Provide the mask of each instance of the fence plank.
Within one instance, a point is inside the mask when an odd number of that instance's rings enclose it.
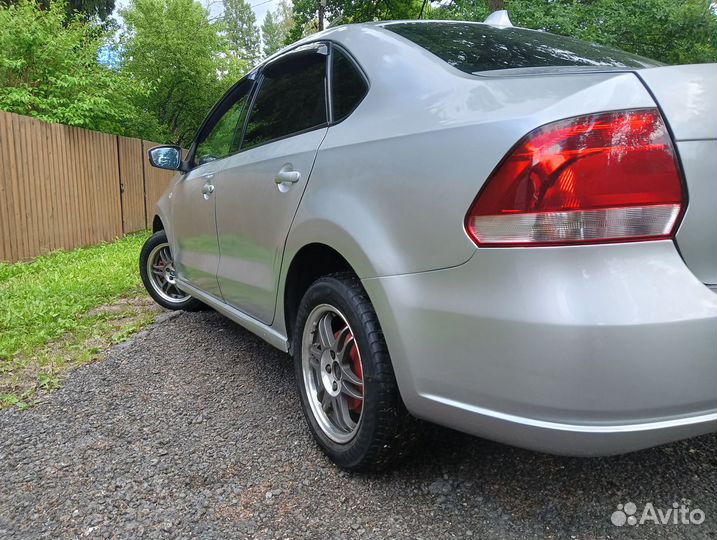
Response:
[[[85,229],[86,233],[85,244],[89,245],[98,243],[101,238],[95,226],[94,203],[95,195],[91,169],[90,154],[92,143],[92,134],[76,129],[79,142],[79,149],[81,157],[83,190],[86,216],[86,225]]]
[[[51,251],[53,243],[53,237],[55,232],[53,210],[51,176],[46,145],[46,135],[47,131],[40,123],[33,123],[32,130],[35,153],[35,159],[37,166],[37,175],[35,180],[36,192],[40,195],[37,199],[36,209],[40,212],[41,218],[38,222],[41,228],[39,235],[41,252],[44,253]]]
[[[10,178],[10,172],[8,169],[9,157],[8,152],[8,138],[5,131],[6,119],[4,116],[0,116],[0,164],[4,165],[0,167],[0,229],[4,234],[0,234],[2,245],[2,250],[0,253],[0,260],[9,260],[13,258],[13,252],[12,237],[9,229],[14,225],[14,220],[9,216],[10,212],[13,207],[11,198],[12,192],[9,186]]]
[[[26,201],[25,197],[26,193],[23,184],[26,175],[25,172],[26,167],[21,149],[27,145],[23,142],[23,135],[20,126],[20,117],[16,115],[12,115],[11,119],[12,125],[12,132],[11,136],[14,142],[14,148],[16,168],[16,173],[13,179],[14,184],[13,189],[17,196],[17,223],[20,235],[21,245],[20,256],[24,258],[28,257],[34,251],[30,246],[32,242],[32,232],[27,223]]]
[[[68,157],[72,170],[72,182],[74,194],[74,198],[71,202],[68,208],[68,212],[72,215],[76,216],[75,234],[73,238],[73,247],[88,244],[89,242],[87,236],[88,222],[86,213],[85,194],[85,189],[82,170],[83,166],[77,129],[73,127],[68,127],[67,132],[69,147],[69,153]]]
[[[80,193],[79,178],[79,168],[76,150],[76,144],[74,140],[74,128],[67,126],[62,126],[66,160],[64,164],[66,168],[67,187],[69,195],[64,211],[69,216],[70,234],[70,240],[65,248],[76,247],[82,244],[82,237],[84,225]]]
[[[7,166],[9,162],[8,149],[8,138],[5,131],[6,118],[3,115],[0,119],[0,165],[0,201],[0,224],[2,247],[0,254],[0,260],[9,260],[13,258],[13,254],[12,237],[9,231],[14,222],[10,217],[9,213],[13,207],[11,199],[12,193],[9,184],[10,173]]]
[[[104,220],[108,224],[109,241],[123,236],[123,230],[120,185],[120,172],[118,167],[117,144],[117,136],[100,133],[103,142],[102,147],[104,177],[105,179],[105,200],[109,210],[109,219]]]
[[[105,180],[102,176],[102,172],[101,139],[98,133],[93,132],[91,134],[91,143],[88,147],[89,151],[87,156],[88,162],[90,188],[93,196],[91,204],[92,215],[96,237],[93,241],[93,243],[101,242],[108,239],[108,233],[107,220],[102,220],[101,210],[104,202]],[[105,207],[104,210],[110,210]]]
[[[43,144],[44,158],[46,165],[47,174],[46,183],[48,191],[49,211],[48,217],[52,225],[51,226],[48,249],[51,251],[55,250],[59,244],[59,237],[61,233],[61,225],[57,215],[57,205],[56,201],[57,193],[57,173],[55,169],[55,152],[52,133],[49,125],[48,129],[44,129],[40,132],[43,139]]]
[[[14,147],[16,167],[16,174],[13,179],[14,183],[13,188],[18,197],[17,207],[19,212],[17,224],[20,231],[25,233],[20,236],[22,243],[21,252],[21,256],[26,257],[31,250],[29,246],[32,241],[32,232],[28,227],[26,220],[27,213],[25,209],[26,201],[23,187],[23,183],[25,179],[25,164],[22,158],[21,149],[27,145],[22,141],[23,134],[20,127],[20,117],[13,114],[12,121],[12,132],[11,136],[14,142]]]
[[[66,209],[68,198],[66,167],[63,160],[64,156],[64,150],[61,129],[59,125],[54,124],[50,126],[53,151],[53,165],[55,169],[55,204],[58,229],[58,240],[53,250],[59,249],[71,243],[71,236],[69,228],[69,217]]]
[[[17,177],[18,173],[15,149],[15,142],[13,130],[13,115],[8,114],[4,118],[5,130],[4,128],[7,143],[6,147],[8,160],[7,165],[3,161],[3,168],[6,168],[7,180],[6,186],[9,197],[8,218],[11,224],[7,231],[12,235],[10,240],[14,247],[12,260],[17,260],[23,257],[23,243],[21,229],[19,229],[20,217],[20,195],[17,191]]]

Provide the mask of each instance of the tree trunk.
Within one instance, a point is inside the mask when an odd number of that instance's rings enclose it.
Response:
[[[418,19],[422,19],[426,5],[428,0],[424,0],[421,6],[421,8]]]
[[[319,31],[325,30],[324,29],[324,24],[325,12],[326,0],[319,0],[318,21],[318,27]]]
[[[492,12],[505,9],[505,4],[504,0],[488,0],[488,6],[490,11]]]

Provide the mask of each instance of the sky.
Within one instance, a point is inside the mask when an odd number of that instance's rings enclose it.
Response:
[[[247,0],[251,6],[256,15],[257,24],[260,26],[267,11],[271,10],[275,10],[280,0]],[[221,0],[198,0],[204,5],[209,7],[209,11],[213,17],[221,13]],[[115,4],[115,12],[119,9],[126,7],[130,1],[127,0],[117,0]]]
[[[279,3],[279,0],[248,0],[253,9],[256,15],[257,22],[261,24],[267,11],[274,11]]]

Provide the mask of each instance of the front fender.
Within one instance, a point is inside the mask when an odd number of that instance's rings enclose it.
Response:
[[[159,218],[161,221],[169,242],[172,247],[174,245],[173,222],[171,212],[172,205],[171,204],[172,193],[174,188],[181,176],[178,173],[172,180],[164,192],[154,206],[154,210],[152,215],[148,217],[148,222],[151,218],[153,224],[155,216]]]

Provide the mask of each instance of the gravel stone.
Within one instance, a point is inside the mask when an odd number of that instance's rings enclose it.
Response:
[[[717,436],[711,435],[622,456],[594,459],[556,457],[518,449],[426,425],[421,442],[396,470],[378,475],[353,475],[338,470],[317,450],[300,411],[290,359],[216,313],[211,312],[166,314],[159,323],[109,351],[103,360],[76,370],[45,402],[25,412],[11,410],[0,413],[0,539],[125,538],[239,539],[422,538],[717,538]],[[612,525],[610,515],[627,502],[667,509],[679,501],[705,513],[702,525]]]
[[[428,489],[431,494],[436,495],[445,495],[449,494],[452,490],[452,486],[448,481],[444,480],[437,480],[430,485]]]

